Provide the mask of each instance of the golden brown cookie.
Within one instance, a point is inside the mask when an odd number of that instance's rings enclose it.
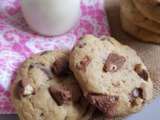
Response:
[[[160,3],[160,0],[138,0],[140,1],[144,4],[156,4]]]
[[[68,67],[68,54],[64,52],[58,51],[52,52],[54,51],[47,51],[40,54],[34,55],[23,63],[17,73],[16,78],[12,86],[11,94],[11,98],[14,105],[19,116],[20,120],[88,120],[91,116],[93,109],[89,103],[85,100],[77,83],[74,77],[70,71]]]
[[[134,3],[136,7],[142,14],[150,19],[155,21],[156,22],[160,23],[160,8],[159,5],[160,7],[160,2],[156,2],[153,4],[144,3],[143,0],[133,0]]]
[[[127,46],[120,44],[118,41],[111,37],[107,37],[97,38],[91,35],[85,35],[80,41],[73,50],[70,55],[70,67],[78,81],[83,91],[83,93],[87,100],[94,106],[104,113],[108,117],[114,117],[127,115],[141,110],[145,103],[152,99],[152,82],[150,76],[146,67],[140,58],[134,50]]]
[[[132,35],[137,38],[138,38],[138,40],[145,42],[159,43],[158,44],[160,43],[160,35],[155,33],[142,28],[136,25],[131,21],[124,15],[121,14],[121,21],[123,30],[128,33]]]
[[[154,21],[149,19],[139,12],[133,3],[132,0],[121,0],[121,6],[120,4],[121,10],[121,14],[128,18],[132,23],[145,29],[151,31],[155,33],[160,34],[160,23]]]

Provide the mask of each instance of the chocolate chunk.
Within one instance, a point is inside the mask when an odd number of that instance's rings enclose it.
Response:
[[[88,57],[90,56],[86,56],[79,62],[81,63],[77,64],[76,68],[77,66],[77,69],[84,71],[86,71],[86,67],[88,66],[91,61],[92,60]]]
[[[134,68],[135,71],[143,80],[148,81],[149,76],[147,71],[143,69],[141,64],[137,64],[136,66],[135,64],[135,70]]]
[[[51,86],[49,89],[49,91],[52,97],[60,107],[61,105],[66,104],[70,101],[71,101],[72,96],[71,92],[67,89],[61,86]]]
[[[28,80],[20,80],[19,82],[19,86],[22,88],[24,88],[29,84]]]
[[[74,84],[72,84],[72,88],[70,88],[70,90],[72,94],[72,101],[76,103],[78,103],[81,98],[82,98],[83,94],[78,84],[76,83]]]
[[[53,73],[55,73],[57,75],[67,75],[69,72],[70,71],[68,65],[69,67],[69,62],[64,58],[60,58],[58,59],[54,62],[52,67]]]
[[[32,95],[34,94],[34,90],[32,86],[31,86],[27,80],[20,80],[18,83],[18,92],[20,97],[23,96],[23,97],[27,96]]]
[[[103,113],[97,109],[95,109],[92,114],[90,118],[88,119],[91,120],[108,120],[106,119],[105,118],[105,117]]]
[[[114,53],[111,53],[108,57],[105,63],[103,70],[106,72],[115,72],[121,68],[124,64],[126,60],[125,57],[119,55]]]
[[[119,98],[118,96],[113,96],[107,95],[97,94],[91,93],[93,94],[89,94],[88,97],[87,97],[91,104],[98,108],[98,109],[104,113],[106,113],[104,114],[108,117],[113,117],[115,115],[117,102],[118,102]]]
[[[83,116],[87,116],[85,115],[89,112],[90,106],[91,108],[90,104],[87,104],[83,114],[81,115]]]
[[[143,89],[141,88],[136,88],[131,92],[130,97],[131,98],[129,98],[132,106],[138,105],[137,104],[136,99],[139,98],[143,99]]]

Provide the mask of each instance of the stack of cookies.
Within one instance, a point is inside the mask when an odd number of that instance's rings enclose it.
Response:
[[[160,6],[160,0],[121,0],[121,6],[120,4],[121,10],[121,16],[122,26],[125,31],[132,35],[136,37],[140,40],[147,42],[160,43],[160,9],[159,4]]]
[[[152,99],[152,93],[153,85],[146,67],[134,50],[127,46],[121,44],[113,38],[109,37],[105,37],[97,38],[91,35],[85,35],[69,54],[63,51],[48,51],[34,55],[25,61],[18,70],[16,78],[12,85],[11,94],[11,98],[17,112],[21,120],[102,120],[115,117],[124,116],[141,110],[145,104]]]

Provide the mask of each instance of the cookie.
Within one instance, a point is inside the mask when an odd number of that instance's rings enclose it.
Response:
[[[133,22],[129,20],[126,16],[121,14],[121,22],[123,30],[128,33],[132,35],[138,39],[139,40],[145,42],[150,42],[159,44],[160,42],[160,35],[155,33],[142,28],[134,24],[133,23]]]
[[[160,3],[160,0],[138,0],[141,2],[145,4],[155,4]]]
[[[121,12],[122,16],[124,14],[130,21],[138,26],[139,26],[147,30],[160,34],[160,23],[154,22],[156,21],[151,20],[144,16],[137,10],[132,1],[133,0],[121,0],[121,6],[120,4],[121,8]]]
[[[70,55],[69,61],[71,70],[72,70],[80,85],[84,95],[89,102],[94,106],[104,113],[108,117],[114,117],[127,115],[141,110],[145,103],[151,100],[152,96],[152,83],[148,72],[146,67],[138,56],[134,50],[127,46],[120,44],[118,41],[111,37],[103,37],[99,39],[91,35],[85,35],[80,41],[73,50]]]
[[[17,73],[16,78],[12,86],[11,93],[11,98],[17,112],[19,116],[20,120],[88,120],[93,110],[90,104],[85,100],[77,83],[74,77],[70,71],[68,67],[68,54],[64,52],[56,51],[57,52],[48,51],[40,54],[34,55],[23,63]]]
[[[134,3],[136,7],[143,15],[156,22],[160,23],[160,10],[159,5],[160,3],[159,2],[152,4],[147,4],[146,2],[146,5],[143,1],[142,3],[142,0],[133,0]]]

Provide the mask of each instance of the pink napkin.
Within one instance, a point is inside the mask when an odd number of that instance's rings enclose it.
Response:
[[[25,21],[22,15],[19,0],[0,0],[0,114],[9,114],[14,113],[14,109],[11,104],[10,101],[9,97],[10,95],[9,90],[11,82],[12,81],[14,77],[14,73],[16,69],[19,65],[21,63],[28,57],[32,54],[47,50],[64,49],[68,50],[72,49],[78,38],[84,35],[89,33],[98,36],[105,35],[109,35],[109,29],[103,5],[103,0],[82,0],[81,5],[82,12],[80,21],[78,25],[76,25],[74,29],[64,35],[55,37],[46,37],[40,36],[31,31],[25,22]]]

